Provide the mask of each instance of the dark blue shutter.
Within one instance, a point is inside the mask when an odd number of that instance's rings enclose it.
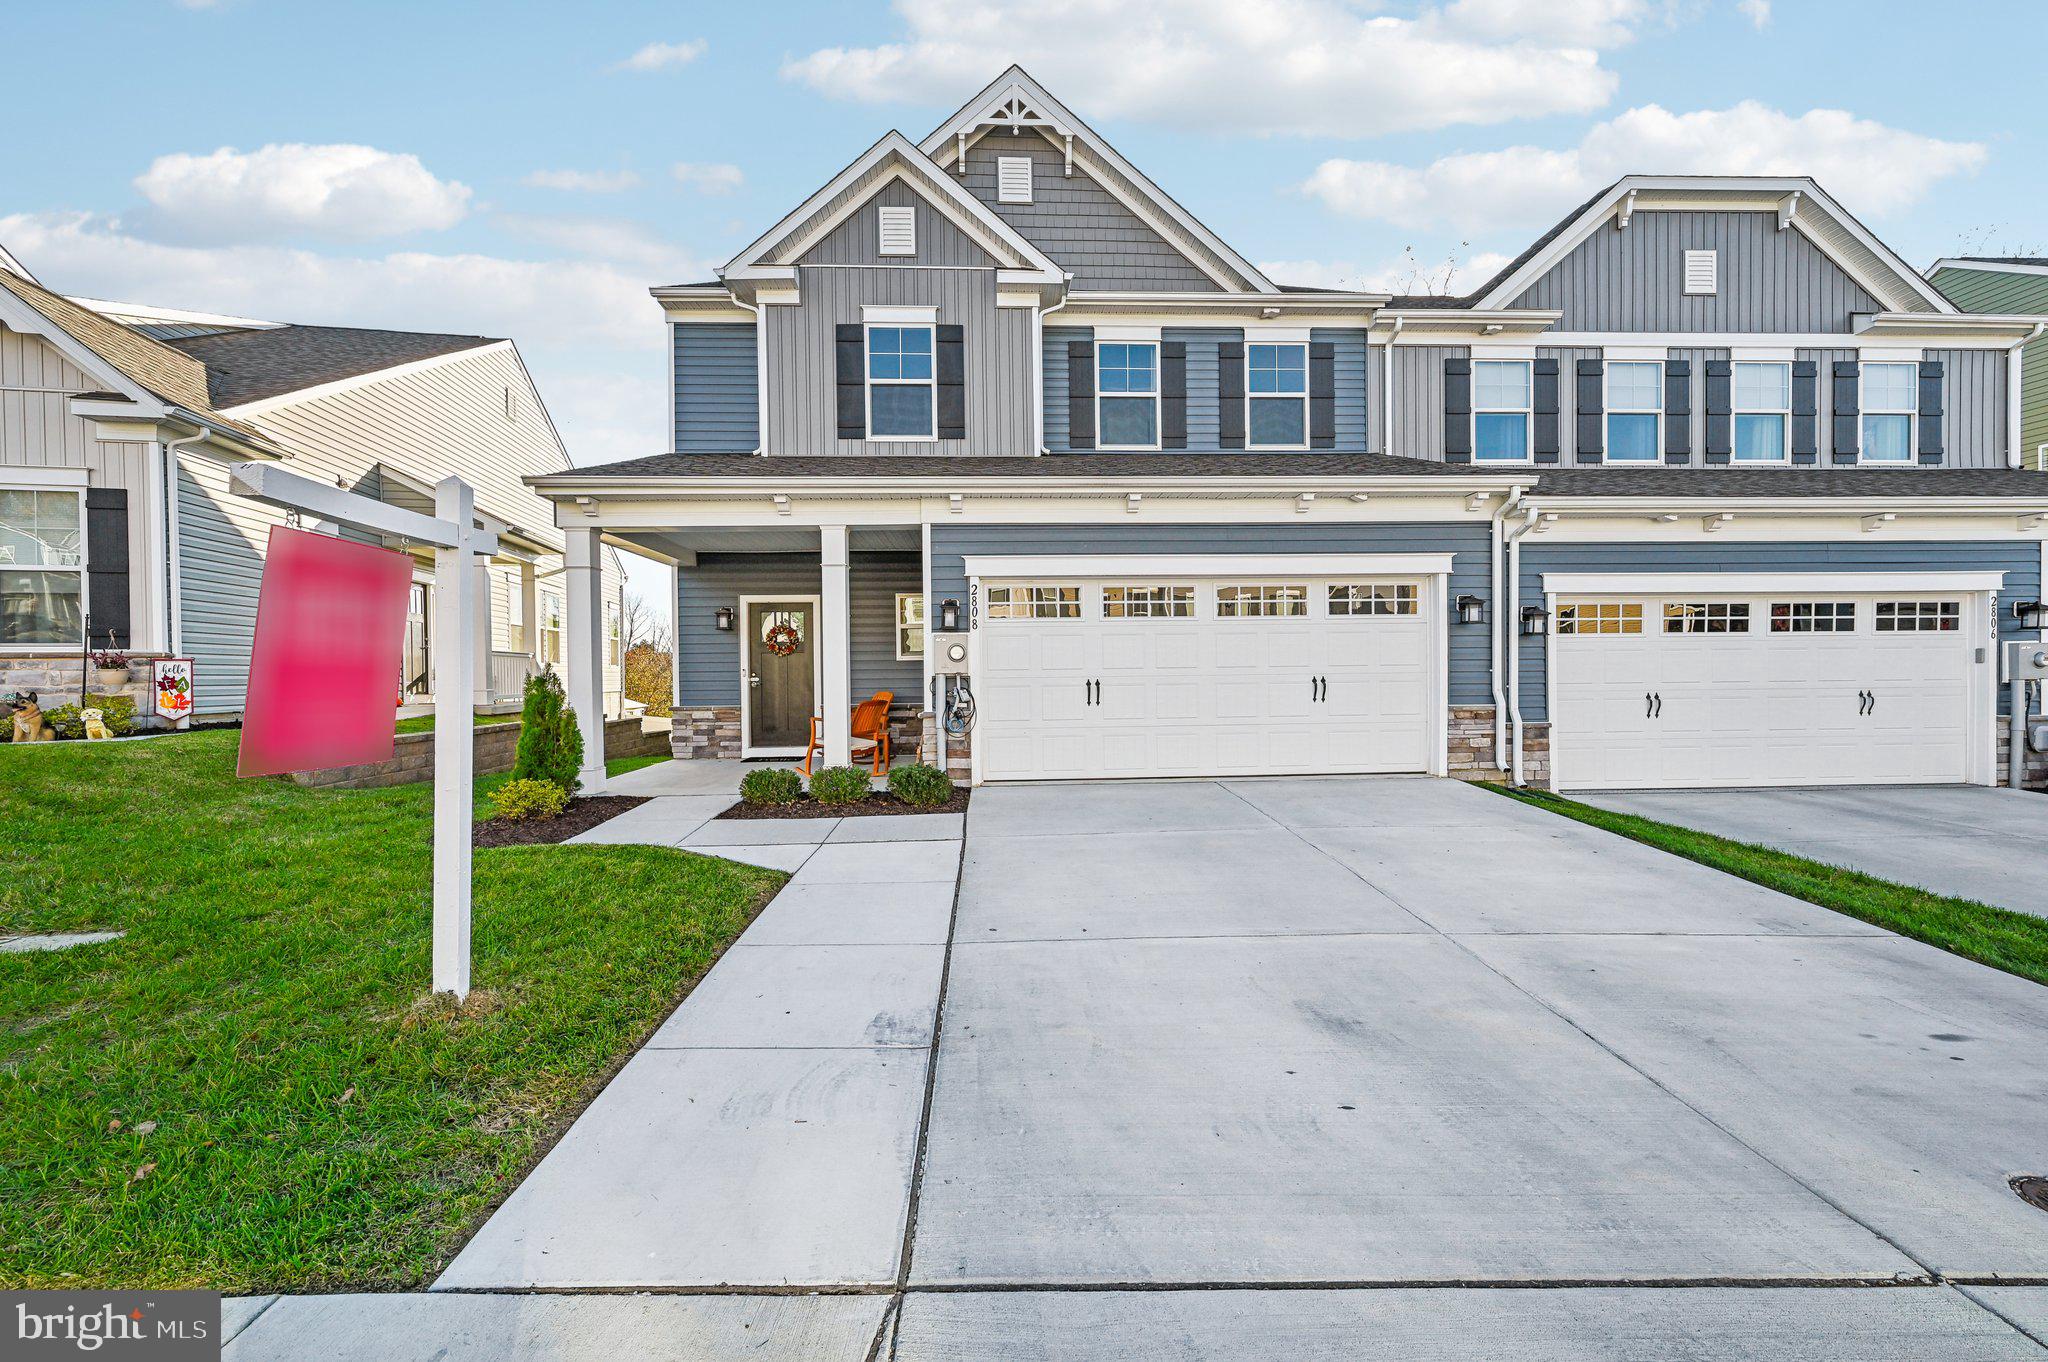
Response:
[[[1792,366],[1791,458],[1794,465],[1812,465],[1817,463],[1817,388],[1818,366],[1814,361],[1795,361]]]
[[[1918,462],[1923,465],[1935,466],[1942,463],[1944,451],[1944,363],[1937,361],[1925,361],[1918,366],[1919,391],[1918,396],[1919,430],[1918,443]]]
[[[1598,464],[1604,462],[1604,432],[1602,428],[1604,415],[1604,362],[1599,359],[1580,359],[1576,365],[1576,444],[1578,461],[1583,464]]]
[[[1165,449],[1185,449],[1187,445],[1187,386],[1186,377],[1187,347],[1184,341],[1162,341],[1160,347],[1161,444]]]
[[[1328,342],[1311,342],[1308,353],[1309,441],[1311,448],[1334,449],[1336,445],[1335,390],[1335,345]]]
[[[129,574],[128,492],[120,489],[92,488],[86,491],[86,564],[89,594],[88,640],[93,648],[125,649],[131,645]]]
[[[1832,462],[1838,465],[1853,464],[1857,461],[1859,441],[1859,388],[1860,366],[1856,361],[1836,361],[1832,367],[1831,407],[1832,411]]]
[[[1091,450],[1096,448],[1095,402],[1096,386],[1096,367],[1095,346],[1092,340],[1077,340],[1068,342],[1068,377],[1069,449]]]
[[[841,440],[863,440],[866,435],[865,339],[862,324],[836,324],[835,334],[837,434]]]
[[[1731,462],[1732,444],[1732,364],[1725,360],[1707,360],[1705,364],[1705,463],[1710,464],[1727,464]]]
[[[1534,462],[1540,464],[1556,464],[1560,458],[1560,382],[1559,361],[1554,358],[1537,358],[1533,365],[1532,407],[1533,413],[1532,453]]]
[[[1668,465],[1683,465],[1689,462],[1691,446],[1691,395],[1692,379],[1690,361],[1681,359],[1666,359],[1664,367],[1664,460]]]
[[[1471,411],[1471,362],[1468,358],[1452,357],[1443,360],[1443,446],[1445,460],[1450,463],[1471,463],[1473,453]]]
[[[1246,448],[1245,348],[1242,339],[1221,341],[1218,346],[1219,447],[1233,449]]]
[[[935,327],[936,433],[939,440],[964,440],[966,436],[966,404],[964,382],[964,328],[959,325],[939,325]]]

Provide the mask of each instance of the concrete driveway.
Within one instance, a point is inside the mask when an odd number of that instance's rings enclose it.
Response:
[[[1577,795],[1583,802],[1749,843],[1776,848],[1822,862],[1949,895],[2036,914],[2048,914],[2048,796],[2000,787],[1921,786],[1913,787],[1832,787],[1700,791],[1609,792]]]

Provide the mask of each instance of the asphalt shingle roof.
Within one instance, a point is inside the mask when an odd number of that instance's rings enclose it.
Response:
[[[275,328],[240,330],[176,338],[162,343],[203,364],[209,394],[215,406],[230,407],[495,343],[494,337],[320,326],[289,325]]]

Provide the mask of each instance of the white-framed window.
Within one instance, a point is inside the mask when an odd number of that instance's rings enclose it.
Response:
[[[878,440],[935,440],[934,325],[869,324],[866,328],[867,352],[868,438]]]
[[[1605,365],[1605,457],[1608,462],[1659,462],[1662,448],[1663,364],[1658,361],[1612,361]]]
[[[1219,618],[1287,617],[1307,615],[1308,587],[1304,584],[1259,584],[1238,586],[1222,586],[1217,588],[1217,614]]]
[[[1910,362],[1873,362],[1860,365],[1860,461],[1866,463],[1913,463],[1918,406],[1918,366]]]
[[[563,602],[561,596],[551,593],[543,593],[538,599],[540,653],[539,660],[543,665],[559,666],[562,662]]]
[[[985,607],[990,619],[1077,619],[1081,618],[1080,589],[1073,586],[1030,585],[992,588],[986,592]]]
[[[998,202],[1013,204],[1030,204],[1033,200],[1033,160],[1027,156],[999,156],[997,160]]]
[[[1879,601],[1875,607],[1875,627],[1878,632],[1957,632],[1960,627],[1960,601]]]
[[[1795,601],[1773,603],[1770,608],[1770,632],[1775,633],[1836,633],[1855,632],[1857,609],[1855,601]]]
[[[507,649],[514,652],[526,652],[528,638],[527,625],[524,615],[524,593],[521,582],[516,576],[506,580]]]
[[[896,593],[895,598],[894,626],[896,637],[896,656],[899,661],[921,660],[925,652],[925,596],[921,593]]]
[[[1664,605],[1664,630],[1665,634],[1745,634],[1749,632],[1750,605],[1739,602],[1675,602]]]
[[[1104,342],[1097,346],[1097,419],[1098,447],[1105,449],[1153,449],[1159,445],[1158,343],[1154,342],[1118,342]]]
[[[881,206],[878,215],[878,253],[883,256],[913,256],[916,252],[916,209],[910,206]]]
[[[85,525],[83,491],[76,488],[0,487],[0,647],[82,646],[84,622]]]
[[[1307,344],[1254,342],[1246,345],[1247,445],[1251,448],[1305,448],[1308,443],[1307,408]]]
[[[1474,462],[1527,462],[1531,456],[1532,384],[1532,360],[1480,360],[1472,362],[1473,452]]]
[[[1642,633],[1643,613],[1641,604],[1630,602],[1593,602],[1558,606],[1555,629],[1559,635],[1637,635]]]
[[[613,603],[607,603],[605,610],[605,621],[607,656],[607,665],[616,667],[623,664],[624,647],[619,606]]]
[[[1789,457],[1789,429],[1791,402],[1791,364],[1787,362],[1738,362],[1733,365],[1733,460],[1738,463],[1783,462]]]
[[[1717,251],[1713,249],[1696,249],[1683,251],[1683,292],[1687,295],[1712,295],[1717,292],[1718,280],[1718,260]]]
[[[1328,588],[1328,613],[1332,616],[1412,616],[1418,614],[1418,593],[1416,585],[1375,583],[1365,584],[1332,583]]]
[[[1115,585],[1102,588],[1103,617],[1114,619],[1162,618],[1192,618],[1194,614],[1194,588],[1190,586],[1162,585]]]

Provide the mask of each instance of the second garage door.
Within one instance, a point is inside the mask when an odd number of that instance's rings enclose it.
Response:
[[[1427,771],[1439,732],[1439,622],[1431,579],[1201,579],[1070,581],[997,580],[981,584],[975,684],[981,716],[973,739],[982,779],[993,780]]]

